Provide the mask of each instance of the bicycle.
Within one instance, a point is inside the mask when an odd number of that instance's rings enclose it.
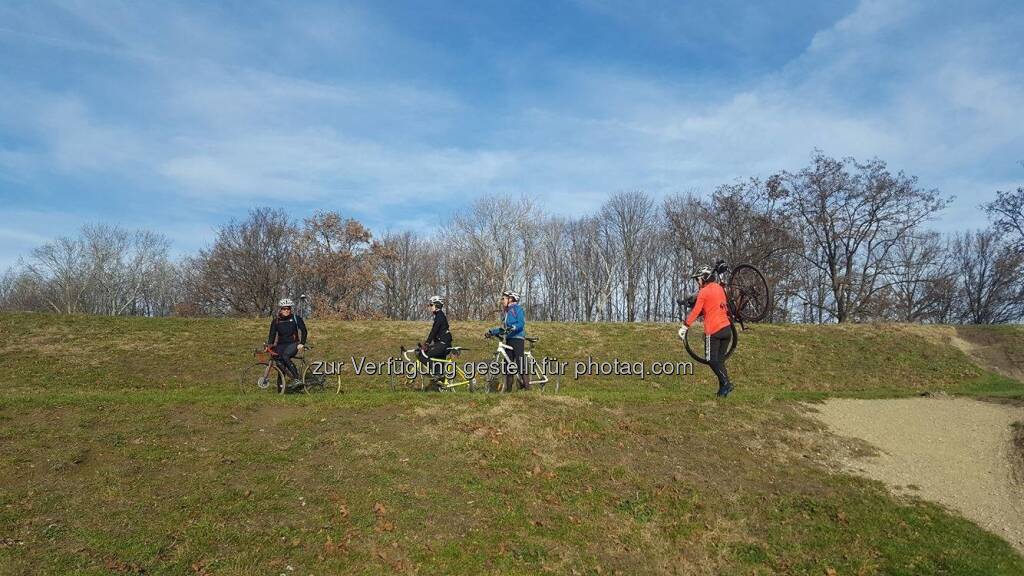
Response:
[[[716,273],[721,274],[729,273],[729,277],[723,287],[725,290],[732,314],[745,330],[745,322],[757,323],[762,321],[767,317],[771,307],[771,300],[768,284],[764,276],[759,269],[749,264],[742,264],[731,270],[725,262],[720,260],[716,264]]]
[[[723,284],[729,309],[731,338],[723,359],[728,358],[735,350],[738,344],[737,323],[742,330],[746,330],[746,322],[759,322],[766,317],[770,308],[769,289],[764,275],[753,265],[742,264],[731,270],[724,261],[719,260],[715,266],[715,274],[719,277],[729,274],[728,280]],[[696,330],[692,326],[684,338],[684,346],[689,355],[699,363],[708,364],[709,342],[702,329]],[[677,300],[684,319],[688,310],[694,308],[696,296]],[[691,341],[699,338],[704,343],[702,356],[694,351]]]
[[[518,378],[520,387],[527,389],[531,386],[535,386],[542,393],[550,379],[542,363],[538,363],[533,356],[533,346],[540,339],[527,337],[525,339],[528,345],[523,355],[526,368],[525,373],[517,370],[513,377],[513,381]],[[507,352],[513,348],[504,341],[506,332],[502,330],[496,335],[487,334],[485,338],[498,338],[498,344],[494,354],[494,366],[509,366],[513,363]],[[503,374],[489,374],[485,392],[505,392],[508,381]],[[560,383],[556,378],[555,392],[558,392]],[[533,380],[532,376],[539,376],[537,380]]]
[[[280,358],[270,351],[269,347],[253,349],[255,362],[242,369],[239,385],[242,393],[271,389],[272,382],[276,384],[275,390],[282,395],[288,391],[301,391],[306,393],[321,392],[326,388],[326,377],[315,372],[302,355],[296,355],[291,359],[299,376],[300,385],[294,386],[289,385],[292,379]],[[304,350],[311,350],[313,346],[305,345]],[[340,375],[339,377],[339,392],[340,390]]]
[[[453,391],[462,386],[471,392],[475,390],[476,384],[476,379],[467,376],[454,358],[460,356],[461,352],[469,350],[467,348],[453,346],[446,348],[446,356],[442,358],[429,358],[429,373],[432,374],[430,381],[441,392]],[[418,365],[418,361],[408,356],[409,352],[417,352],[422,349],[422,345],[418,343],[417,348],[408,350],[400,346],[400,352],[405,361],[411,365]],[[412,384],[419,375],[419,370],[415,370],[410,374],[406,376],[406,384]],[[394,380],[392,380],[392,387],[394,390]],[[419,390],[425,390],[422,385]]]

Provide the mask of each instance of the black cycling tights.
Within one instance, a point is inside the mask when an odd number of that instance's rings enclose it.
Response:
[[[505,351],[510,360],[516,367],[514,371],[512,368],[507,368],[506,377],[506,383],[505,392],[511,392],[515,390],[515,374],[521,375],[521,387],[528,390],[530,375],[526,364],[525,351],[525,340],[521,338],[511,338],[504,341],[512,348]]]
[[[277,359],[286,369],[290,377],[296,379],[300,377],[296,367],[292,360],[292,358],[298,354],[298,343],[288,343],[286,344],[279,344],[274,348],[277,353]]]
[[[715,333],[705,337],[705,353],[710,367],[718,379],[720,387],[726,386],[729,382],[727,370],[725,366],[725,355],[728,350],[731,338],[731,330],[730,326],[726,326]]]

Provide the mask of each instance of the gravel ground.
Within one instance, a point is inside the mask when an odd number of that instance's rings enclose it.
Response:
[[[815,415],[836,434],[863,440],[878,448],[881,455],[844,461],[845,468],[885,483],[898,492],[909,493],[943,504],[990,531],[1003,537],[1024,554],[1024,487],[1014,482],[1012,423],[1024,420],[1024,408],[959,398],[914,398],[876,400],[832,399],[821,405],[810,406]]]

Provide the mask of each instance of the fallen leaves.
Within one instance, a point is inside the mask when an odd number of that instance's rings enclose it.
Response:
[[[347,554],[351,547],[353,536],[353,532],[348,532],[336,542],[329,534],[324,544],[324,551],[326,555],[339,555],[339,556]]]
[[[394,524],[386,519],[387,510],[383,503],[377,501],[372,508],[377,518],[376,529],[380,532],[390,532],[394,531]]]
[[[138,575],[145,574],[145,568],[139,564],[127,562],[116,559],[108,559],[104,564],[107,569],[112,572],[124,574],[136,574]]]
[[[528,470],[526,473],[526,477],[543,477],[549,479],[553,479],[557,477],[556,473],[550,470],[546,471],[542,468],[540,464],[535,464],[532,470]]]

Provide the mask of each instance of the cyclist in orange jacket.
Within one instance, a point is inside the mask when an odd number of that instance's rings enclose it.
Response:
[[[733,385],[729,380],[724,357],[731,339],[731,323],[725,291],[717,281],[714,270],[708,266],[704,266],[691,276],[698,282],[700,289],[697,295],[695,305],[678,332],[679,338],[684,339],[689,326],[702,314],[705,334],[705,356],[719,383],[718,396],[725,397],[733,390]]]

